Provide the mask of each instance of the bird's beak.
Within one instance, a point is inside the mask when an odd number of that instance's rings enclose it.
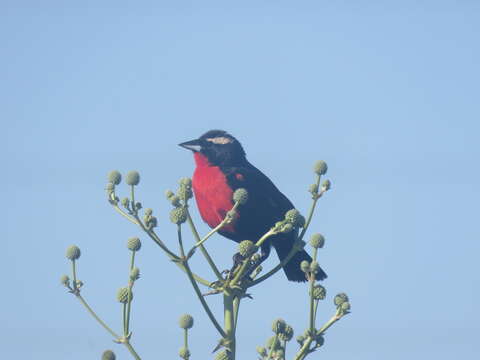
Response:
[[[198,139],[194,139],[196,140],[193,140],[181,143],[178,145],[186,149],[190,150],[194,152],[198,152],[201,151],[202,148]]]

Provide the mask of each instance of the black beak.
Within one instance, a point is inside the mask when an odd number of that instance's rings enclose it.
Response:
[[[186,149],[190,150],[194,152],[198,152],[201,151],[202,148],[200,144],[200,140],[197,139],[193,140],[181,143],[178,145]]]

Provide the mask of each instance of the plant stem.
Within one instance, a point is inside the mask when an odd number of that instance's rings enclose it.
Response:
[[[187,350],[188,348],[188,329],[184,329],[184,346]]]
[[[196,294],[200,301],[205,311],[215,327],[222,337],[225,337],[225,333],[214,316],[205,300],[199,288],[197,283],[194,278],[190,268],[187,260],[183,260],[183,265],[186,271],[188,277],[194,289]],[[177,234],[179,238],[179,242],[181,242],[181,228],[179,225],[177,229]]]
[[[313,196],[313,200],[305,225],[298,238],[301,240],[304,236],[311,222],[314,212],[318,199],[323,195],[323,191],[320,191],[320,193],[316,195]],[[316,180],[317,189],[320,184],[321,176],[317,174],[317,182]]]
[[[128,300],[127,306],[126,321],[126,335],[128,335],[130,327],[131,306],[132,298],[131,299],[133,284],[135,283],[131,280],[129,280],[128,289],[129,287]],[[136,251],[132,251],[130,266],[130,272],[133,270],[135,261],[135,255]]]
[[[275,334],[275,337],[269,352],[267,356],[267,360],[272,358],[273,353],[276,343],[277,345],[278,338],[278,334]]]
[[[128,340],[123,342],[124,344],[132,355],[136,360],[141,360],[140,356],[138,355]]]
[[[205,245],[200,245],[200,249],[215,275],[219,281],[223,281],[223,278],[220,272],[215,264],[213,260],[204,246]],[[187,206],[187,220],[191,229],[192,232],[197,242],[201,241],[200,237],[197,231],[189,212]]]
[[[104,321],[97,316],[97,315],[80,294],[75,294],[76,297],[82,304],[87,310],[101,326],[113,336],[116,340],[121,340],[120,336],[115,333]]]
[[[313,342],[313,338],[310,336],[307,337],[307,338],[300,349],[295,356],[294,360],[303,360],[306,356],[307,355],[310,348],[311,343]]]
[[[73,288],[75,291],[78,290],[77,283],[76,266],[76,261],[74,258],[72,261],[72,270],[73,284]]]
[[[236,296],[233,301],[234,320],[234,335],[235,335],[238,322],[238,318],[240,303],[241,300],[239,296]]]
[[[309,327],[312,334],[315,330],[315,315],[314,300],[314,296],[313,292],[315,281],[315,274],[311,273],[309,277],[310,296],[309,298],[310,306],[309,323]]]
[[[227,348],[231,354],[231,360],[235,360],[236,347],[235,340],[235,322],[234,299],[234,295],[228,291],[224,291],[223,302],[224,300],[224,327],[226,336],[225,337],[227,341]]]
[[[342,315],[338,315],[336,314],[330,318],[317,332],[317,335],[323,335],[328,328],[329,328],[336,322],[342,318]]]

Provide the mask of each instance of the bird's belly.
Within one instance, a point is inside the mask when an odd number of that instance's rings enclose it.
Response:
[[[232,197],[233,191],[229,186],[225,176],[218,167],[212,166],[204,166],[196,169],[193,176],[192,183],[195,197],[200,214],[203,220],[212,228],[217,227],[225,217],[227,212],[233,207]],[[234,223],[222,227],[222,232],[234,232]]]

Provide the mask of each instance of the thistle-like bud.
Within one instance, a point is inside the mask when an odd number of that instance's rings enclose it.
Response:
[[[320,271],[320,267],[317,261],[312,261],[310,264],[310,272],[316,274]]]
[[[186,177],[179,179],[179,184],[185,186],[189,186],[189,188],[192,184],[192,180],[190,178]]]
[[[129,185],[133,186],[138,185],[140,180],[140,176],[138,172],[136,171],[131,171],[127,173],[126,178],[126,183]]]
[[[176,195],[173,196],[168,199],[172,205],[172,206],[176,207],[180,207],[181,206],[180,197]]]
[[[296,209],[292,209],[288,211],[287,211],[285,215],[285,219],[286,221],[294,226],[298,226],[299,219],[301,215],[299,211]]]
[[[274,320],[274,321],[272,324],[272,331],[277,334],[283,333],[285,330],[287,325],[285,321],[284,320],[279,318],[279,319]]]
[[[81,253],[80,248],[75,245],[72,245],[68,247],[66,253],[66,257],[70,260],[78,260],[81,255]]]
[[[126,209],[129,206],[130,202],[129,198],[125,197],[124,198],[123,197],[121,201],[122,207],[123,205]]]
[[[178,225],[184,223],[187,219],[187,210],[183,207],[175,207],[170,213],[170,218],[171,222]]]
[[[331,181],[327,179],[322,183],[322,190],[324,191],[328,191],[331,187]]]
[[[133,238],[129,238],[127,242],[127,248],[132,251],[139,251],[141,247],[141,242],[139,238],[137,237],[131,237]]]
[[[107,350],[103,352],[102,356],[102,360],[115,360],[116,358],[116,357],[115,353],[111,350]]]
[[[248,200],[248,193],[246,189],[240,188],[236,190],[233,195],[233,201],[238,203],[241,205],[245,204]]]
[[[340,306],[341,310],[344,312],[348,312],[351,308],[351,306],[349,302],[348,301],[343,303]]]
[[[266,357],[267,355],[267,351],[265,347],[261,346],[257,346],[256,349],[257,353],[262,357]]]
[[[108,175],[108,181],[114,184],[115,185],[119,185],[121,181],[121,175],[119,171],[113,170]]]
[[[64,286],[68,286],[70,281],[69,277],[66,275],[62,275],[60,279],[60,283],[64,285]]]
[[[151,216],[153,214],[153,210],[151,208],[147,208],[146,210],[145,208],[144,215],[147,216]]]
[[[138,267],[134,267],[131,271],[130,274],[130,279],[131,281],[135,281],[139,279],[140,275],[140,272]]]
[[[167,190],[165,193],[165,195],[168,200],[175,195],[171,190]]]
[[[310,264],[307,260],[303,260],[300,264],[300,268],[302,272],[306,273],[310,271]]]
[[[312,235],[309,242],[312,247],[317,249],[319,248],[323,248],[325,241],[325,239],[322,234],[316,233]]]
[[[191,356],[190,352],[186,347],[182,347],[181,349],[180,347],[179,354],[180,358],[187,360]]]
[[[328,168],[328,167],[325,161],[321,160],[318,160],[314,165],[314,172],[319,175],[323,175],[327,172]]]
[[[181,316],[179,320],[179,324],[180,328],[185,329],[189,329],[193,327],[194,321],[194,320],[192,316],[188,314],[185,314]]]
[[[215,357],[215,360],[230,360],[231,358],[229,352],[227,350],[223,350],[219,352],[218,352]]]
[[[179,198],[184,201],[187,201],[193,197],[193,193],[191,187],[192,186],[182,185],[181,185],[177,193]]]
[[[153,216],[149,215],[147,215],[143,217],[143,221],[144,220],[146,226],[151,229],[156,227],[157,225],[157,218]]]
[[[284,332],[280,334],[279,335],[279,339],[283,341],[287,341],[287,342],[291,340],[294,334],[294,332],[293,328],[289,325],[287,325]]]
[[[240,242],[238,248],[238,252],[244,257],[246,257],[252,254],[252,253],[255,249],[255,246],[253,242],[249,240],[244,240]]]
[[[348,296],[344,293],[338,293],[334,298],[334,304],[337,306],[339,306],[343,304],[344,303],[349,301]]]
[[[322,286],[318,284],[313,287],[313,294],[311,293],[309,294],[314,296],[312,297],[316,300],[321,300],[325,299],[326,295],[326,289]]]
[[[117,292],[117,301],[121,303],[126,304],[128,301],[133,299],[133,293],[129,287],[121,287]]]
[[[319,188],[317,184],[311,184],[309,187],[308,191],[313,194],[317,194]]]

